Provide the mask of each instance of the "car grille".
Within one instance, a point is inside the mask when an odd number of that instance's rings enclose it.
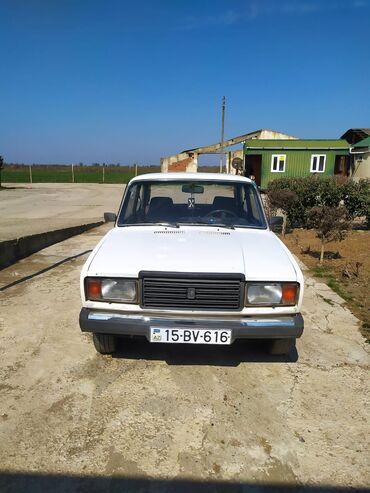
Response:
[[[157,275],[146,273],[141,276],[142,282],[141,287],[142,294],[141,299],[143,308],[175,309],[184,310],[206,310],[221,311],[240,310],[242,307],[242,303],[244,292],[244,276],[240,275],[228,275],[210,276],[205,274],[201,275],[190,275],[182,276],[174,274],[165,274],[161,273]]]

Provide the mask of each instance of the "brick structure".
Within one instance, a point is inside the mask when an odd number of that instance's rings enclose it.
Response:
[[[185,172],[187,171],[187,167],[192,163],[193,159],[189,157],[179,161],[169,164],[168,168],[168,172]]]
[[[232,172],[231,163],[231,159],[236,156],[242,155],[242,150],[236,151],[226,151],[228,147],[238,144],[242,144],[245,140],[252,139],[295,139],[295,137],[271,130],[262,129],[227,140],[222,143],[219,142],[208,146],[185,150],[178,154],[167,157],[161,158],[161,172],[196,172],[198,167],[198,155],[207,154],[219,154],[221,152],[226,154],[226,168],[227,172]]]

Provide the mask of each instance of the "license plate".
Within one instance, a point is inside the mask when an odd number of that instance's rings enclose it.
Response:
[[[205,344],[220,344],[227,345],[231,344],[232,330],[226,330],[193,329],[183,328],[165,328],[151,327],[150,336],[150,342],[169,343]]]

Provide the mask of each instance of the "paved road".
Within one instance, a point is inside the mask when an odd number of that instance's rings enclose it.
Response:
[[[28,235],[40,233],[102,220],[104,212],[109,211],[117,212],[125,185],[107,184],[83,184],[49,183],[47,184],[6,184],[5,188],[0,190],[0,241],[9,240]]]
[[[304,309],[307,330],[298,344],[299,362],[267,356],[261,343],[236,344],[228,348],[190,347],[157,347],[145,342],[127,341],[115,357],[104,357],[95,353],[90,336],[79,331],[78,318],[80,304],[78,283],[79,271],[86,257],[85,252],[94,246],[109,225],[105,225],[39,252],[0,273],[0,286],[30,278],[0,292],[0,491],[95,491],[97,476],[106,490],[127,491],[179,491],[180,487],[173,489],[174,479],[195,480],[199,483],[186,483],[182,491],[208,491],[200,481],[232,481],[236,489],[229,489],[224,485],[217,491],[262,491],[258,489],[239,489],[239,484],[279,483],[365,487],[370,484],[369,448],[369,350],[358,331],[356,319],[343,306],[341,299],[325,286],[308,277]],[[26,480],[22,474],[43,473],[42,477]],[[103,482],[111,475],[121,476],[120,482]],[[42,274],[29,277],[53,266]]]

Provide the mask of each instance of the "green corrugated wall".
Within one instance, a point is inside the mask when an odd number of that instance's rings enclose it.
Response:
[[[328,157],[326,159],[325,172],[316,174],[323,176],[330,176],[334,174],[335,159],[336,155],[348,155],[347,149],[327,150],[318,149],[306,150],[285,149],[283,150],[269,150],[247,149],[244,154],[251,155],[262,155],[261,189],[263,189],[267,187],[269,181],[279,178],[286,177],[302,177],[311,175],[310,169],[311,163],[311,158],[312,154],[324,154]],[[274,154],[286,154],[285,172],[271,172],[271,159]]]

